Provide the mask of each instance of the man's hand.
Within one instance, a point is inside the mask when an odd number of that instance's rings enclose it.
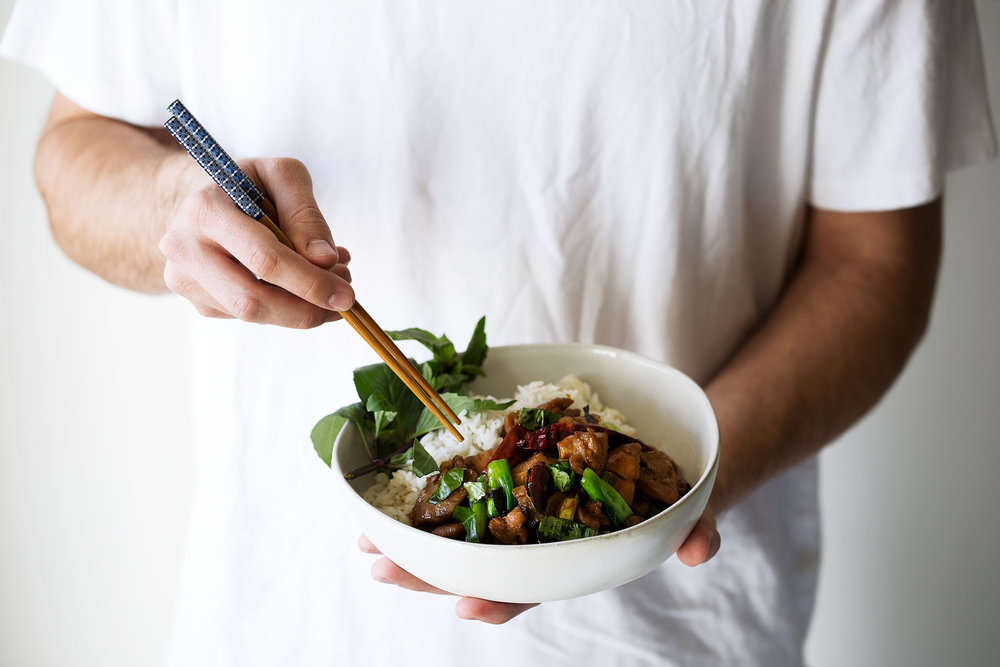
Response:
[[[303,164],[291,159],[255,159],[242,165],[274,201],[281,227],[296,248],[294,252],[281,244],[264,226],[244,215],[163,129],[135,126],[90,112],[57,93],[36,154],[36,179],[48,207],[53,236],[67,254],[81,265],[113,283],[134,290],[156,293],[170,289],[189,299],[202,314],[293,327],[311,327],[336,318],[354,302],[346,249],[337,247],[313,197],[311,179]]]
[[[719,549],[720,539],[714,516],[706,512],[696,525],[687,539],[677,552],[678,558],[687,566],[696,566],[712,558]],[[461,597],[455,607],[456,615],[463,619],[480,621],[492,624],[503,624],[538,604],[520,604],[496,602],[470,597]],[[371,570],[372,578],[379,582],[393,584],[409,590],[444,595],[450,594],[419,579],[397,565],[385,556],[375,561]],[[371,554],[381,554],[371,542],[363,534],[357,542],[361,551]]]
[[[282,228],[297,250],[293,251],[283,245],[267,228],[244,215],[213,182],[186,195],[158,245],[166,260],[163,274],[166,287],[191,301],[201,314],[211,317],[235,317],[246,321],[307,329],[339,317],[338,311],[350,308],[354,300],[347,264],[350,258],[345,248],[335,246],[329,229],[313,197],[311,179],[303,163],[290,159],[260,159],[241,164],[248,175],[272,195]]]

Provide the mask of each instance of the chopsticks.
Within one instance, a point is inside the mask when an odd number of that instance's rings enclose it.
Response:
[[[294,246],[278,225],[278,217],[274,205],[180,101],[176,100],[168,108],[172,116],[164,125],[167,130],[245,214],[264,225],[286,246],[295,251]],[[356,301],[350,310],[340,312],[344,320],[365,340],[407,387],[457,440],[462,441],[463,437],[454,425],[461,423],[460,419],[362,306]]]

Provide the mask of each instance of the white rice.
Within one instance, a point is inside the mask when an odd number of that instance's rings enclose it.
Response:
[[[598,395],[590,386],[575,375],[568,375],[554,384],[536,381],[518,387],[513,398],[516,402],[506,410],[487,411],[468,414],[464,412],[459,415],[463,422],[457,427],[465,439],[459,443],[443,428],[425,435],[420,442],[439,465],[455,456],[471,456],[499,445],[504,417],[507,412],[517,412],[523,407],[533,407],[555,398],[568,397],[573,399],[572,407],[580,409],[589,405],[590,412],[600,415],[603,424],[633,436],[636,430],[627,424],[625,416],[617,409],[603,406]],[[391,477],[384,473],[377,473],[373,484],[363,495],[364,499],[386,514],[406,524],[410,524],[409,514],[426,482],[426,477],[416,477],[408,467],[395,471]],[[489,397],[501,403],[512,399]]]

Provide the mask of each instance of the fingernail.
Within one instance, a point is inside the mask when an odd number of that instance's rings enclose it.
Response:
[[[330,308],[334,310],[341,311],[348,310],[353,304],[353,296],[346,292],[335,292],[329,299],[327,303]]]
[[[336,257],[337,253],[336,252],[329,242],[323,239],[313,239],[307,243],[306,249],[309,254],[315,257]]]

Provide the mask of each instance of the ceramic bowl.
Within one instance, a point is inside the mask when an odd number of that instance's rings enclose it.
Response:
[[[436,536],[390,518],[359,496],[373,482],[370,477],[346,481],[342,474],[367,462],[359,435],[352,426],[345,427],[335,442],[332,459],[334,482],[344,502],[374,545],[385,555],[407,571],[437,587],[455,594],[505,602],[542,602],[586,595],[624,584],[647,573],[671,556],[686,538],[704,510],[714,483],[718,464],[718,428],[711,405],[698,385],[678,370],[633,353],[602,346],[582,344],[541,344],[490,348],[484,368],[486,375],[472,386],[474,392],[502,397],[513,395],[517,385],[536,380],[555,382],[571,372],[590,384],[604,405],[621,409],[643,443],[660,448],[675,460],[681,474],[693,488],[673,506],[633,527],[600,536],[562,542],[521,545],[475,544]]]

